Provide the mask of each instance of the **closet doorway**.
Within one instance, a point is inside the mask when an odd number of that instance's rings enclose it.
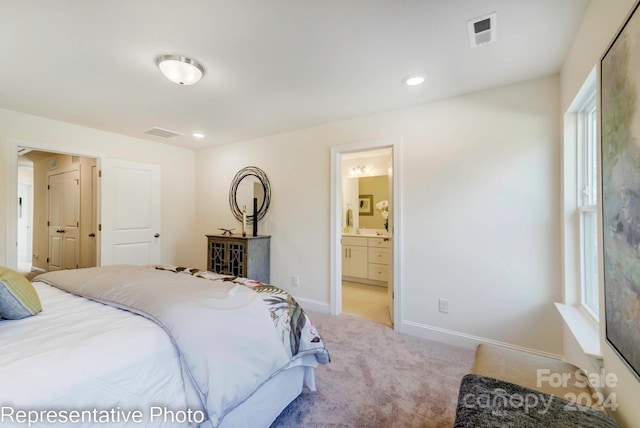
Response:
[[[398,226],[397,164],[397,144],[386,141],[332,148],[332,302],[331,309],[333,314],[345,313],[368,319],[391,327],[396,326],[399,304],[399,273],[396,269],[398,257]]]

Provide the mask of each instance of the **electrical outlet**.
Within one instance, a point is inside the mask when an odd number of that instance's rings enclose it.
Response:
[[[449,301],[446,299],[439,298],[439,311],[442,313],[449,313]]]
[[[299,286],[299,276],[297,275],[293,275],[292,278],[292,286]]]

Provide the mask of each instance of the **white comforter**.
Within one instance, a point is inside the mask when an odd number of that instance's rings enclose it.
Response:
[[[217,426],[227,414],[240,405],[273,376],[293,365],[299,364],[299,358],[290,358],[278,335],[266,305],[258,293],[242,285],[226,281],[211,282],[198,278],[135,266],[120,265],[67,271],[56,271],[41,275],[39,279],[62,290],[130,311],[148,318],[164,329],[177,349],[180,359],[187,400],[187,409],[207,416],[213,426]],[[322,355],[327,351],[322,347],[312,351]]]
[[[71,410],[120,408],[123,412],[137,410],[143,411],[148,422],[151,406],[165,405],[175,409],[185,409],[186,399],[178,355],[168,336],[151,321],[108,306],[75,296],[36,281],[34,285],[40,297],[44,310],[39,315],[21,320],[0,320],[0,404],[5,416],[0,425],[27,427],[28,423],[15,423],[16,412],[38,409]],[[60,427],[66,424],[48,422],[40,417],[38,422],[30,426],[47,427]],[[175,421],[157,419],[153,426],[185,426]],[[147,424],[119,422],[100,426],[139,427]],[[88,422],[73,424],[74,427],[90,427],[96,424]],[[13,410],[14,423],[9,416]]]

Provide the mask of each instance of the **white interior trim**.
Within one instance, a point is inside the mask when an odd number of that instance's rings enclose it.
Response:
[[[584,309],[571,305],[567,305],[559,303],[554,303],[560,313],[565,323],[586,355],[596,358],[601,359],[602,355],[600,343],[598,326],[594,319],[585,313]]]
[[[402,201],[401,188],[401,137],[394,137],[389,139],[331,146],[331,170],[330,179],[331,183],[330,234],[330,307],[332,315],[339,315],[342,311],[342,273],[341,264],[338,260],[338,256],[341,252],[341,237],[342,231],[340,227],[341,209],[342,205],[341,194],[342,181],[341,172],[341,165],[342,155],[348,153],[387,148],[392,148],[393,180],[393,207],[394,211],[393,222],[390,226],[390,233],[392,237],[393,249],[393,255],[394,329],[399,330],[402,317],[401,276],[401,236]]]
[[[514,345],[507,343],[481,337],[462,333],[424,324],[403,320],[400,332],[423,338],[468,349],[476,349],[478,344],[486,344],[499,346],[556,359],[563,360],[561,355],[545,352],[530,348]]]
[[[99,159],[106,157],[105,153],[89,151],[68,146],[22,140],[10,138],[8,142],[7,156],[9,156],[9,160],[6,175],[6,190],[8,199],[6,217],[6,222],[5,261],[4,265],[12,269],[17,269],[17,198],[18,176],[18,147],[26,147],[41,151],[95,158]]]
[[[580,245],[581,231],[579,218],[574,214],[579,207],[578,192],[577,170],[579,152],[578,147],[578,113],[592,95],[596,89],[597,83],[596,66],[591,71],[566,112],[563,119],[562,175],[563,192],[561,217],[562,245],[563,262],[562,266],[564,283],[563,292],[563,303],[568,305],[581,306],[581,249]],[[597,269],[603,269],[600,264]]]

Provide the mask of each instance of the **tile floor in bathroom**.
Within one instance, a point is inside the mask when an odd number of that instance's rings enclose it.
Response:
[[[344,313],[368,319],[388,326],[392,326],[388,305],[387,288],[347,281],[343,281],[342,286],[342,309]]]

